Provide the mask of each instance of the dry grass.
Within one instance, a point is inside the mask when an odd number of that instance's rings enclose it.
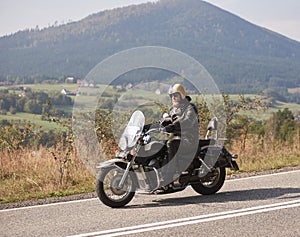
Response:
[[[251,137],[253,138],[247,140],[245,145],[245,149],[241,149],[240,141],[236,141],[232,147],[236,148],[235,152],[239,154],[239,157],[237,161],[240,167],[240,172],[246,172],[268,170],[277,169],[285,167],[292,167],[300,165],[300,138],[294,139],[295,143],[291,144],[278,143],[274,145],[267,141],[265,141],[256,137]]]
[[[86,171],[86,169],[74,154],[72,154],[68,163],[63,165],[60,161],[54,159],[49,150],[42,148],[36,151],[28,150],[16,151],[12,153],[2,152],[0,160],[0,203],[12,201],[23,200],[33,198],[39,198],[51,196],[57,196],[92,191],[94,188],[94,177]]]
[[[31,199],[32,198],[42,198],[52,196],[60,196],[86,192],[94,191],[94,187],[95,177],[88,172],[85,167],[73,152],[66,163],[62,162],[64,158],[60,159],[54,159],[51,151],[41,147],[39,150],[35,151],[28,149],[16,151],[12,153],[2,152],[0,159],[0,203]],[[246,141],[245,150],[239,141],[237,140],[230,151],[239,154],[238,163],[240,167],[240,172],[260,171],[300,165],[300,139],[298,138],[292,145],[283,144],[271,145],[266,141],[261,140],[256,137],[252,137]]]

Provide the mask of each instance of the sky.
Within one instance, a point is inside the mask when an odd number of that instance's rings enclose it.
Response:
[[[103,10],[136,4],[144,3],[151,0],[42,0],[0,0],[0,36],[8,35],[16,32],[20,30],[36,28],[38,25],[40,29],[51,25],[67,23],[67,22],[80,20],[89,15]],[[300,0],[205,0],[215,5],[257,25],[264,27],[284,35],[300,42]]]

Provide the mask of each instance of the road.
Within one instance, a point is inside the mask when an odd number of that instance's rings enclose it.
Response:
[[[112,209],[103,205],[97,198],[29,207],[0,210],[0,236],[76,236],[80,237],[87,236],[209,236],[275,236],[300,236],[300,170],[238,179],[227,180],[219,193],[211,196],[198,195],[190,187],[182,192],[166,195],[147,195],[137,194],[134,199],[126,207],[119,209]]]

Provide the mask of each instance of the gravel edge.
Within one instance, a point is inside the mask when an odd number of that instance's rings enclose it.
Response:
[[[92,192],[88,193],[85,193],[67,196],[55,197],[51,197],[43,199],[32,199],[24,201],[0,204],[0,210],[10,209],[24,207],[42,205],[56,203],[72,201],[87,199],[97,198],[96,192]],[[272,170],[254,172],[244,173],[239,173],[235,174],[227,175],[226,180],[256,176],[270,174],[292,171],[296,170],[300,170],[300,166],[296,166],[298,167],[288,167]]]

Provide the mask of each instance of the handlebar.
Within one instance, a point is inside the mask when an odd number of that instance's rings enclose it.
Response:
[[[166,135],[172,134],[167,132],[166,132],[164,128],[165,127],[160,127],[158,128],[152,128],[145,132],[145,135],[152,133],[159,133],[168,134]]]

